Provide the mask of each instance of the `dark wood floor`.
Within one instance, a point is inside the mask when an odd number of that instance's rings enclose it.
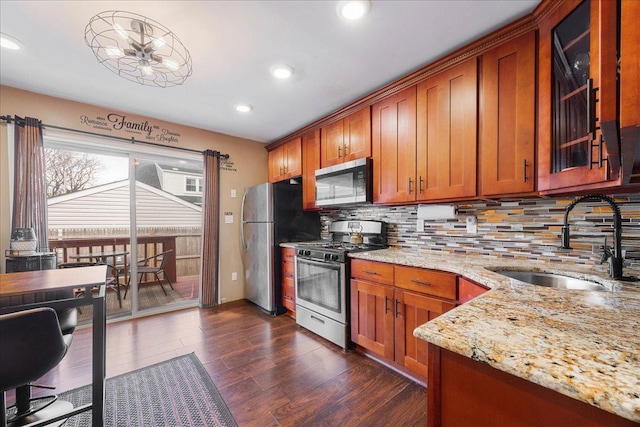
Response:
[[[285,316],[271,317],[244,301],[231,303],[212,309],[191,309],[134,320],[109,324],[107,330],[107,378],[194,351],[208,371],[240,426],[410,426],[426,424],[426,389],[379,364],[351,351],[347,352],[296,325],[294,320]],[[91,329],[76,331],[71,349],[60,365],[40,382],[57,385],[59,390],[67,390],[90,382],[91,358]]]

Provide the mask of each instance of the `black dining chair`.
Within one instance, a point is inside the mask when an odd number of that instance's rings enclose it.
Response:
[[[58,268],[72,268],[92,266],[101,265],[106,265],[107,269],[106,280],[106,286],[111,289],[115,291],[118,299],[119,307],[122,308],[121,286],[119,278],[120,273],[118,269],[114,266],[110,264],[106,264],[101,262],[68,262],[64,263],[58,264]],[[84,294],[84,289],[76,291],[76,296],[80,296]]]
[[[60,400],[55,395],[35,398],[31,397],[32,382],[37,380],[60,363],[66,354],[72,340],[72,334],[63,334],[55,310],[49,307],[42,307],[0,315],[0,386],[0,420],[8,425],[22,425],[56,417],[73,409],[73,404]],[[6,391],[16,388],[16,404],[6,409]]]
[[[173,250],[171,249],[137,261],[138,284],[140,284],[143,275],[148,274],[153,274],[157,282],[161,287],[165,295],[168,295],[163,285],[163,281],[160,277],[160,274],[162,274],[173,291],[174,288],[165,271],[168,261]],[[129,281],[126,288],[124,297],[125,299],[130,286],[131,275],[129,273]]]

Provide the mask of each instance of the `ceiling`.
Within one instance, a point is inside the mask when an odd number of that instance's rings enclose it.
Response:
[[[532,11],[540,0],[372,1],[369,13],[361,21],[350,22],[337,17],[335,1],[14,1],[1,0],[0,5],[0,31],[21,41],[25,47],[19,51],[0,50],[0,84],[63,98],[263,142],[271,142],[323,117],[397,79]],[[170,28],[189,50],[193,60],[193,73],[183,85],[166,88],[145,86],[123,79],[99,64],[84,40],[84,29],[92,16],[107,10],[122,10],[146,16]],[[274,63],[286,63],[294,68],[293,77],[287,81],[276,80],[268,71]],[[245,114],[235,111],[234,105],[241,102],[251,104],[254,110]]]

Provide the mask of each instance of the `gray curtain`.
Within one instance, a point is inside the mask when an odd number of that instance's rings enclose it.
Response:
[[[219,187],[220,173],[220,152],[208,150],[203,153],[204,157],[204,189],[202,231],[201,262],[199,305],[202,308],[212,307],[218,304],[219,296],[219,283],[218,276],[219,254],[219,205],[220,191]]]
[[[42,127],[41,123],[38,119],[28,117],[24,119],[16,117],[14,148],[14,185],[12,223],[12,231],[18,228],[34,228],[38,241],[38,250],[43,251],[48,251],[47,207],[45,168]]]

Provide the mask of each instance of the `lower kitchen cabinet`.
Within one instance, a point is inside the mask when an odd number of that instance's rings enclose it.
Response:
[[[595,427],[638,426],[635,422],[623,418],[539,385],[499,370],[485,364],[429,343],[429,357],[427,427],[491,427],[498,426],[521,427]]]
[[[351,338],[353,342],[381,360],[408,374],[421,382],[426,382],[427,374],[427,343],[414,337],[413,330],[420,325],[456,307],[456,275],[450,273],[362,260],[354,259],[351,262]]]
[[[295,301],[295,249],[291,248],[282,248],[282,304],[287,309],[287,313],[293,317],[295,317],[296,312]]]

